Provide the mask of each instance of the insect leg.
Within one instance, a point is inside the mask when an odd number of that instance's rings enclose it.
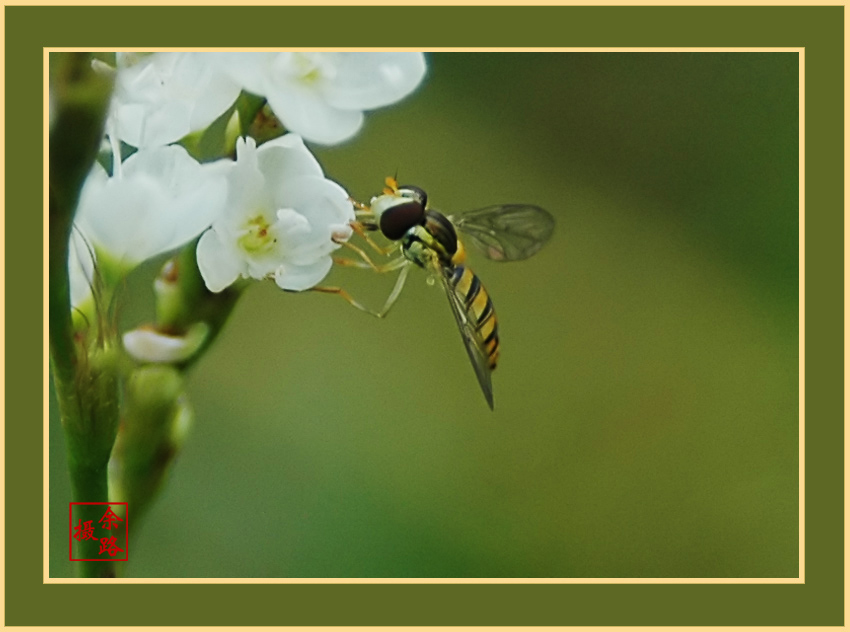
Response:
[[[356,308],[379,318],[381,318],[382,314],[369,309],[357,301],[346,291],[339,287],[314,286],[308,290],[311,291],[338,295],[345,300],[351,305]]]
[[[360,261],[339,257],[333,257],[334,263],[341,266],[358,268],[363,269],[370,269],[380,273],[387,273],[398,269],[404,265],[408,261],[405,257],[401,256],[381,265],[376,265],[366,258],[366,261]]]
[[[404,286],[410,267],[405,259],[402,257],[387,265],[395,269],[401,267],[401,271],[396,280],[394,287],[381,310],[376,312],[366,307],[353,298],[348,292],[339,287],[331,287],[317,286],[309,289],[312,291],[338,295],[354,307],[378,318],[382,318],[386,315],[397,300]],[[351,262],[351,264],[360,267],[358,262]]]
[[[382,247],[376,243],[371,238],[366,231],[369,230],[377,230],[377,225],[373,228],[371,224],[364,224],[363,222],[355,221],[350,223],[352,230],[359,236],[364,239],[371,248],[380,254],[385,256],[388,255],[398,248],[398,244],[392,244],[386,248]]]
[[[368,267],[377,272],[380,271],[378,267],[362,249],[355,245],[348,242],[342,242],[341,245],[352,250],[357,253],[366,265]],[[361,265],[356,267],[362,267]]]
[[[377,317],[385,317],[398,298],[404,286],[410,267],[408,264],[402,268],[397,278],[393,289],[383,307]]]
[[[373,269],[370,265],[362,261],[358,261],[341,257],[333,257],[333,263],[340,266],[347,267],[353,267],[363,269]]]

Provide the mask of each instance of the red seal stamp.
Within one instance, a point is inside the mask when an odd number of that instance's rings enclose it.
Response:
[[[92,503],[70,502],[70,517],[69,548],[71,561],[128,561],[129,532],[128,502],[106,502]],[[74,557],[74,542],[81,543],[87,540],[97,541],[97,557]],[[84,550],[95,551],[94,544]]]

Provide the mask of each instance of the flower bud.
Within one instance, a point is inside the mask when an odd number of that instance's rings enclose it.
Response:
[[[159,332],[151,328],[141,327],[124,334],[123,339],[124,346],[129,355],[139,362],[144,363],[179,363],[190,359],[203,345],[207,338],[209,331],[209,327],[206,323],[200,322],[192,325],[184,335],[170,335]]]
[[[136,520],[144,512],[162,484],[185,440],[193,415],[183,388],[183,380],[177,368],[165,365],[147,365],[135,370],[126,384],[125,411],[122,426],[110,463],[110,497],[120,499],[130,504]]]
[[[78,360],[78,371],[75,384],[77,409],[74,414],[63,415],[63,423],[67,439],[70,445],[69,454],[73,455],[77,464],[95,468],[105,466],[116,437],[120,412],[118,356],[114,347],[93,347],[85,356],[81,354]]]

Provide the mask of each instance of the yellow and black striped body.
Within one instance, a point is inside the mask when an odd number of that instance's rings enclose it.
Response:
[[[458,215],[447,216],[428,207],[428,196],[424,190],[414,185],[399,186],[394,178],[387,178],[383,194],[372,198],[369,206],[357,212],[364,220],[356,223],[360,233],[364,230],[380,231],[386,239],[399,243],[403,258],[390,263],[387,268],[402,270],[384,309],[378,316],[383,315],[398,295],[411,263],[421,267],[439,282],[447,297],[457,326],[483,394],[489,406],[493,408],[492,370],[496,367],[500,350],[497,319],[491,299],[477,276],[465,265],[466,251],[464,245],[458,238],[459,231],[465,235],[473,247],[493,261],[519,261],[531,257],[550,239],[556,222],[551,214],[538,206],[523,204],[509,204],[489,206]],[[363,255],[370,268],[379,269]]]
[[[490,370],[495,369],[499,355],[500,346],[498,332],[498,324],[493,304],[486,290],[478,277],[467,267],[463,265],[455,265],[449,278],[449,282],[458,298],[465,308],[467,317],[474,326],[476,332],[482,343],[482,350],[486,352]]]

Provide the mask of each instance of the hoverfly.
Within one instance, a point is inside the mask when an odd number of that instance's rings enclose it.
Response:
[[[474,247],[493,261],[516,261],[526,259],[537,253],[551,237],[555,223],[551,214],[537,205],[511,204],[490,206],[456,215],[445,215],[429,207],[427,193],[416,185],[399,186],[394,178],[387,178],[383,194],[373,198],[368,206],[358,204],[357,219],[351,227],[377,251],[388,256],[400,248],[400,256],[382,266],[375,265],[362,249],[347,242],[343,244],[357,252],[365,263],[341,259],[338,263],[385,272],[400,269],[398,280],[381,312],[372,312],[361,305],[339,288],[314,288],[340,294],[354,306],[380,317],[384,316],[400,294],[410,267],[414,264],[426,270],[440,283],[448,299],[467,352],[488,405],[493,410],[491,374],[496,366],[500,350],[497,320],[492,302],[480,279],[464,264],[466,256],[464,245],[457,235],[459,230]],[[394,244],[384,250],[370,238],[368,232],[379,232]]]

